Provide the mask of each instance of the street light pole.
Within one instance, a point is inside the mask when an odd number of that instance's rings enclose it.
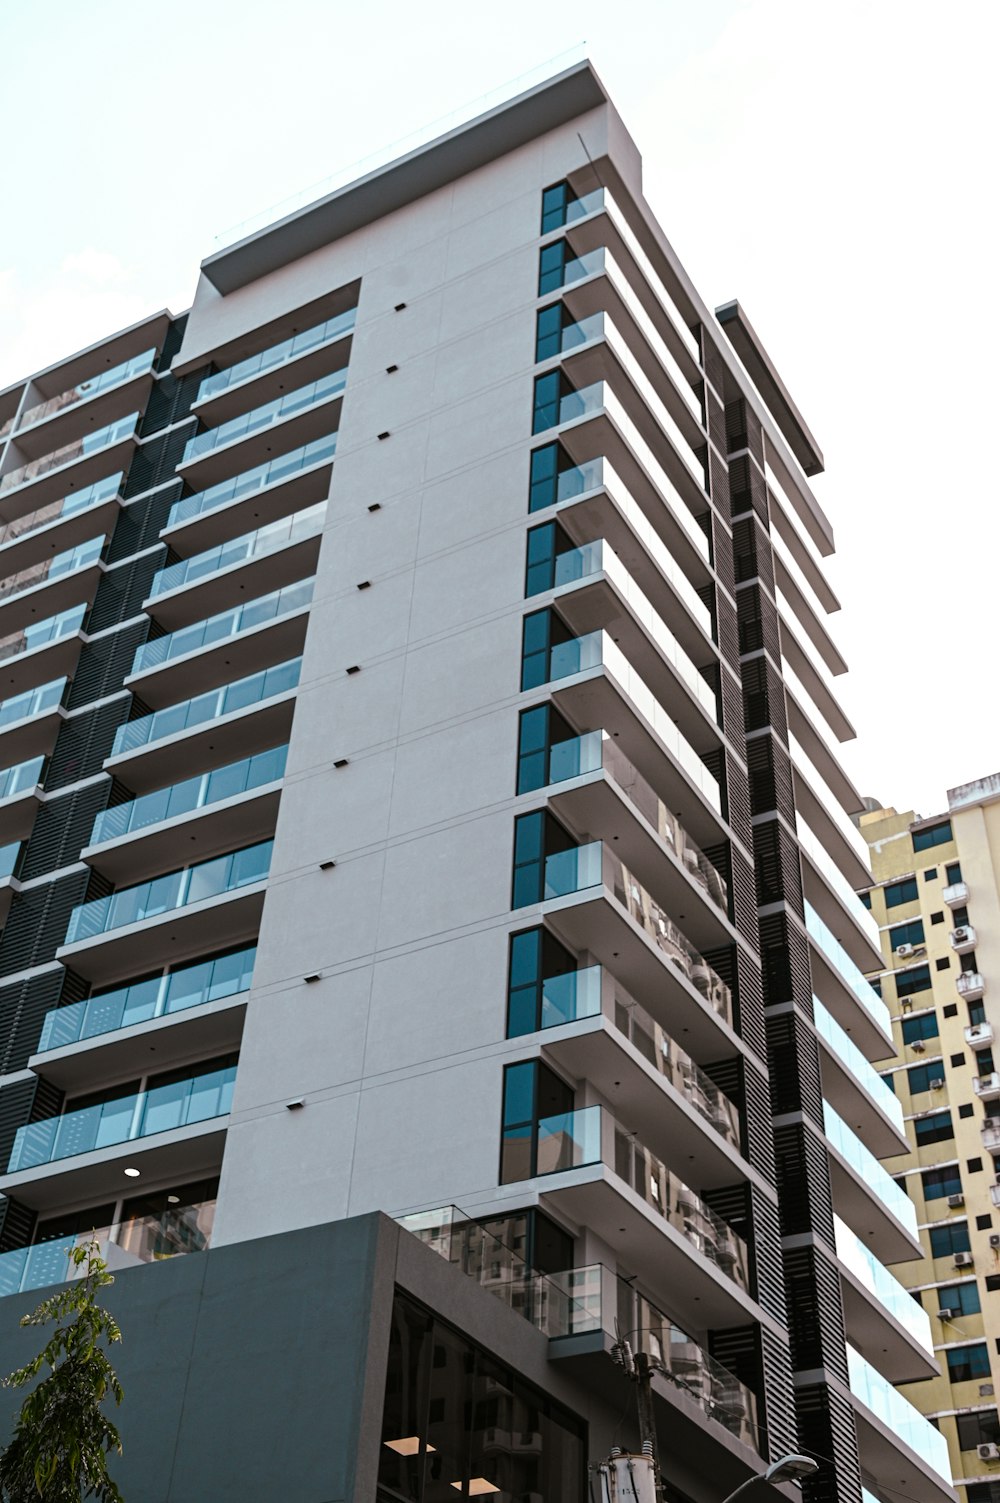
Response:
[[[808,1457],[793,1453],[789,1453],[770,1465],[764,1472],[753,1475],[737,1487],[722,1503],[732,1503],[742,1494],[759,1482],[775,1483],[803,1478],[813,1474],[818,1468],[817,1463]]]

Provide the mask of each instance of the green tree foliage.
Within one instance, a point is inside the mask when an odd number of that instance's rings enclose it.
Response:
[[[46,1367],[50,1370],[24,1399],[12,1440],[0,1453],[0,1498],[6,1503],[75,1503],[94,1497],[102,1503],[125,1503],[107,1471],[107,1456],[122,1449],[118,1430],[101,1408],[109,1393],[119,1405],[124,1394],[101,1341],[111,1345],[122,1340],[117,1321],[95,1301],[99,1289],[114,1282],[99,1254],[96,1242],[74,1248],[69,1255],[75,1281],[48,1298],[20,1321],[23,1326],[43,1326],[55,1321],[60,1323],[42,1351],[30,1362],[3,1380],[4,1386],[19,1389],[32,1382]]]

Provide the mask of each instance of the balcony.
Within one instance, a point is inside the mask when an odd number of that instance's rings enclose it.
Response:
[[[119,725],[105,769],[121,776],[137,792],[150,791],[162,786],[164,779],[179,772],[192,773],[213,758],[225,758],[241,751],[255,754],[288,739],[294,707],[294,693],[299,681],[302,659],[296,658],[194,697]]]
[[[732,934],[728,921],[728,883],[687,834],[679,820],[620,750],[618,741],[600,729],[554,745],[550,748],[547,769],[549,803],[555,812],[564,814],[570,826],[615,837],[620,858],[648,885],[655,886],[668,910],[685,913],[692,942],[703,949],[731,942]],[[622,820],[622,799],[637,819]]]
[[[862,1139],[876,1156],[886,1157],[909,1150],[902,1107],[897,1097],[820,1000],[813,996],[813,1014],[816,1031],[824,1047],[820,1054],[824,1095],[842,1116],[854,1122]]]
[[[169,630],[229,608],[239,601],[241,592],[261,593],[286,586],[315,573],[327,505],[325,500],[311,507],[164,568],[155,575],[144,608]]]
[[[155,705],[158,699],[167,703],[183,690],[201,692],[217,686],[219,678],[232,677],[221,670],[227,667],[239,675],[252,673],[267,665],[260,659],[270,657],[281,661],[301,652],[305,637],[306,615],[313,596],[313,580],[307,578],[195,624],[142,644],[137,650],[126,686],[138,693],[148,703]],[[223,647],[226,654],[223,664],[219,661]]]
[[[805,896],[835,934],[856,965],[862,969],[881,968],[882,958],[878,925],[818,838],[800,815],[796,813],[796,831],[801,848],[807,859],[803,874]]]
[[[807,933],[812,943],[814,987],[837,1022],[852,1038],[866,1056],[875,1059],[886,1059],[894,1052],[888,1009],[832,931],[814,908],[807,901],[804,906]]]
[[[145,968],[156,962],[152,947],[166,938],[174,962],[207,950],[244,942],[257,932],[273,842],[267,841],[207,860],[82,904],[72,909],[64,945],[56,955],[96,984]]]
[[[623,752],[674,808],[682,808],[685,825],[697,841],[710,845],[728,837],[728,829],[721,817],[721,796],[718,783],[677,725],[606,631],[596,631],[553,646],[547,663],[547,683],[552,685],[552,696],[559,709],[565,708],[568,720],[579,725],[616,725]]]
[[[874,1254],[884,1263],[912,1260],[922,1255],[917,1233],[917,1218],[914,1204],[868,1149],[828,1103],[824,1102],[825,1135],[830,1150],[829,1159],[834,1208],[857,1234],[862,1235]]]
[[[240,401],[245,401],[248,391],[259,401],[260,396],[270,395],[281,378],[286,385],[293,381],[298,385],[321,376],[323,364],[330,364],[334,353],[345,366],[349,349],[345,343],[335,352],[334,347],[347,340],[354,330],[357,312],[355,308],[337,314],[317,325],[295,334],[263,351],[250,356],[207,377],[201,383],[193,409],[200,417],[220,421],[233,415]]]
[[[682,736],[697,749],[712,750],[720,741],[717,698],[715,692],[609,546],[600,540],[561,554],[555,561],[552,586],[540,579],[542,591],[554,590],[553,600],[566,624],[578,639],[606,628],[624,655],[661,701],[671,705]]]
[[[1000,1099],[1000,1072],[992,1071],[987,1074],[973,1078],[973,1087],[975,1095],[981,1100],[991,1101]]]
[[[40,790],[39,786],[45,765],[45,758],[41,755],[0,770],[0,840],[8,841],[13,839],[22,840],[30,833],[34,821]]]
[[[937,1376],[930,1322],[927,1314],[910,1293],[874,1256],[866,1244],[836,1215],[834,1221],[836,1251],[841,1267],[841,1286],[848,1340],[862,1350],[870,1348],[881,1372],[895,1384]]]
[[[852,1347],[847,1345],[850,1392],[854,1401],[861,1463],[864,1471],[875,1478],[892,1476],[908,1497],[919,1498],[926,1503],[954,1503],[947,1439]]]
[[[980,1125],[983,1149],[991,1152],[1000,1148],[1000,1119],[987,1116]]]
[[[705,1188],[729,1184],[744,1172],[741,1161],[740,1120],[736,1106],[648,1011],[635,1000],[607,970],[597,965],[544,980],[542,988],[542,1027],[539,1039],[543,1051],[567,1077],[587,1079],[604,1098],[628,1111],[630,1121],[654,1152],[673,1155],[690,1166],[688,1172]]]
[[[952,950],[959,955],[964,955],[975,949],[977,938],[976,930],[974,926],[967,924],[955,928],[949,935],[949,939]]]
[[[99,868],[104,877],[117,885],[137,880],[151,870],[161,870],[193,856],[204,858],[233,848],[236,843],[263,840],[273,835],[288,749],[284,744],[162,788],[97,813],[89,841],[80,858]],[[197,844],[197,852],[190,852],[190,844]]]
[[[989,1021],[964,1027],[964,1035],[966,1044],[975,1051],[992,1048],[994,1041],[994,1031],[993,1026]]]
[[[120,471],[80,490],[69,493],[11,521],[0,524],[0,567],[7,576],[49,559],[55,547],[70,548],[97,534],[107,535],[112,532],[119,508],[120,491],[124,476]]]
[[[75,479],[79,488],[88,487],[98,478],[98,470],[105,470],[121,457],[119,468],[127,468],[127,457],[134,442],[139,413],[134,412],[117,421],[0,475],[0,496],[25,488],[26,510],[40,507],[59,494],[64,470],[75,465]],[[13,510],[19,510],[19,497]]]
[[[748,1249],[742,1239],[685,1184],[602,1107],[595,1105],[537,1121],[534,1131],[536,1155],[532,1164],[530,1137],[512,1134],[503,1145],[501,1182],[508,1186],[528,1181],[563,1208],[569,1216],[617,1246],[624,1222],[629,1246],[638,1261],[669,1288],[677,1281],[701,1306],[700,1315],[707,1326],[746,1319],[755,1306],[749,1291]]]
[[[337,426],[333,406],[338,408],[346,386],[347,372],[345,367],[247,412],[242,413],[193,437],[186,446],[178,470],[189,479],[196,473],[199,481],[211,483],[224,478],[226,466],[231,463],[233,450],[239,446],[242,465],[262,465],[275,439],[292,446],[317,439]]]
[[[94,399],[110,391],[118,391],[117,406],[122,406],[125,393],[118,389],[129,386],[128,399],[133,400],[151,387],[153,369],[157,354],[156,348],[151,348],[24,411],[18,422],[15,442],[20,445],[26,430],[53,419],[84,402],[88,403],[91,423],[112,416],[111,403],[96,403]],[[148,381],[139,379],[149,377]]]
[[[239,524],[270,522],[301,508],[327,499],[330,481],[330,467],[336,452],[338,434],[332,433],[277,456],[267,462],[178,501],[171,508],[163,534],[165,542],[186,548],[205,548],[227,540]]]
[[[32,681],[41,675],[68,673],[76,666],[79,655],[83,625],[89,606],[81,603],[0,638],[0,677],[8,691],[16,694],[34,687]]]
[[[243,1011],[252,981],[257,946],[252,946],[95,994],[80,1002],[49,1010],[44,1019],[38,1049],[28,1066],[63,1090],[77,1093],[90,1087],[94,1076],[105,1079],[141,1074],[154,1041],[160,1062],[167,1051],[183,1050],[187,1057],[208,1057],[238,1047]]]
[[[954,908],[964,906],[969,902],[970,892],[967,882],[960,881],[943,887],[941,896],[947,907]]]
[[[591,1353],[599,1352],[605,1383],[614,1372],[606,1358],[619,1333],[652,1359],[654,1392],[670,1404],[679,1390],[694,1400],[702,1414],[750,1447],[757,1449],[756,1400],[752,1392],[705,1352],[664,1313],[611,1270],[598,1264],[549,1275],[540,1274],[487,1230],[453,1207],[398,1217],[399,1225],[549,1337],[551,1359],[586,1361]],[[675,1418],[675,1425],[690,1423],[682,1411]]]
[[[121,1151],[125,1144],[140,1143],[140,1160],[151,1177],[158,1170],[174,1178],[218,1166],[222,1139],[218,1120],[229,1114],[236,1075],[236,1060],[209,1061],[205,1067],[191,1066],[188,1077],[160,1082],[153,1076],[145,1088],[18,1128],[8,1167],[0,1182],[3,1194],[14,1193],[32,1208],[44,1208],[67,1196],[83,1199],[95,1195],[113,1195],[121,1183]]]
[[[6,577],[0,587],[0,633],[21,624],[39,611],[52,612],[68,607],[71,601],[92,600],[103,569],[101,559],[106,539],[103,535],[90,538],[60,553],[30,565]]]
[[[0,704],[0,745],[4,759],[11,763],[18,759],[51,752],[63,717],[62,702],[67,680],[63,677],[3,700]]]
[[[788,741],[792,763],[795,803],[803,818],[854,889],[867,888],[872,882],[867,845],[827,782],[795,736],[790,731]]]
[[[956,976],[956,987],[960,997],[967,1001],[976,1001],[983,997],[985,989],[984,977],[979,973],[974,971],[967,972],[963,971]]]

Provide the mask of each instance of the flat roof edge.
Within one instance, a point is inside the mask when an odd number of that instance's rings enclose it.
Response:
[[[733,300],[716,308],[716,317],[770,409],[779,428],[807,477],[811,477],[823,472],[825,467],[822,452],[776,369],[760,339],[737,300]]]
[[[206,258],[201,264],[202,275],[224,296],[387,214],[588,111],[609,102],[609,97],[588,59],[374,171]]]

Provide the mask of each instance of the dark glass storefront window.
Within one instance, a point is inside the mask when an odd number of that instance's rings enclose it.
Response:
[[[585,1495],[585,1426],[579,1421],[460,1334],[399,1293],[394,1301],[379,1468],[380,1500],[402,1499],[409,1503],[455,1503],[455,1499],[499,1495],[512,1499],[537,1496],[549,1503],[583,1503]]]

